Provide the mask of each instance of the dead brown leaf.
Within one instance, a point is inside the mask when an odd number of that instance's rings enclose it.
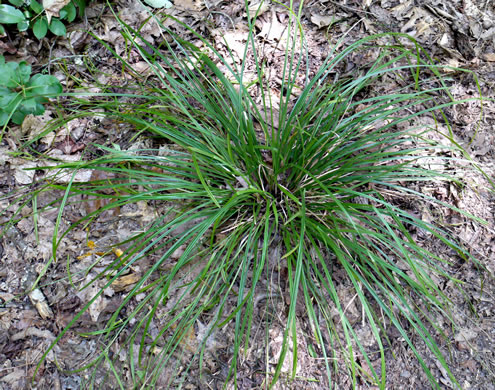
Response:
[[[43,0],[43,7],[45,11],[47,18],[49,24],[51,20],[52,16],[58,17],[59,15],[59,11],[71,1],[69,0]]]
[[[251,17],[259,16],[266,12],[266,11],[270,9],[270,5],[268,1],[260,0],[262,1],[256,0],[250,2],[248,8],[250,18]]]
[[[201,0],[181,0],[175,2],[176,7],[183,10],[194,11],[199,11],[203,9],[204,7],[204,2]]]
[[[326,27],[332,25],[335,21],[336,20],[335,16],[331,15],[321,15],[315,14],[311,16],[311,22],[318,26],[319,28]]]
[[[133,273],[128,275],[122,276],[116,279],[111,285],[112,289],[116,292],[124,291],[128,287],[138,282],[140,278],[140,275],[136,273]]]
[[[495,62],[495,53],[487,53],[482,56],[482,58],[486,61],[491,62]]]

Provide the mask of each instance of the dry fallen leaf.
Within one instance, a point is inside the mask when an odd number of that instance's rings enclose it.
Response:
[[[258,17],[267,11],[270,7],[269,2],[264,0],[259,1],[255,0],[251,2],[250,3],[248,7],[249,15],[252,18],[256,16]]]
[[[320,28],[330,26],[336,21],[336,19],[334,15],[323,15],[315,14],[311,16],[311,22],[318,26]]]
[[[47,339],[51,341],[55,339],[55,337],[52,332],[47,329],[39,329],[35,327],[29,327],[11,336],[11,341],[17,341],[25,338],[34,336],[39,338],[43,338]]]
[[[468,341],[473,339],[477,337],[478,333],[474,330],[469,328],[461,328],[456,335],[455,334],[454,340],[459,342],[462,341]]]
[[[27,115],[24,120],[21,127],[22,133],[23,135],[28,137],[29,140],[32,140],[38,137],[45,129],[48,123],[52,118],[51,113],[45,111],[45,114],[41,116],[35,116],[31,114]],[[40,141],[45,144],[52,144],[55,137],[55,132],[50,132],[50,133],[41,138]]]
[[[200,0],[181,0],[175,2],[175,6],[178,8],[185,10],[194,11],[200,11],[203,7],[204,9],[204,2]]]
[[[422,35],[430,35],[431,33],[432,18],[426,11],[418,7],[414,7],[408,15],[409,19],[401,28],[401,32],[406,33],[415,37]]]
[[[43,319],[53,318],[53,313],[48,304],[43,294],[40,289],[36,288],[28,294],[29,297],[31,301],[35,306],[38,311],[38,312]]]
[[[35,162],[27,161],[19,165],[11,164],[15,167],[14,170],[14,176],[18,184],[24,185],[31,184],[34,178],[35,172],[34,168],[37,166]],[[14,161],[23,161],[17,159]]]
[[[92,303],[89,307],[89,314],[91,318],[94,322],[97,322],[100,314],[107,306],[109,301],[101,295],[99,295]],[[87,299],[92,299],[96,294],[100,292],[100,289],[96,286],[91,286],[87,291]]]
[[[58,17],[59,15],[59,11],[66,5],[71,1],[69,0],[43,0],[43,7],[45,11],[47,18],[49,24],[53,16]]]
[[[112,248],[112,252],[118,257],[119,257],[123,255],[123,251],[121,249],[117,248]]]
[[[154,8],[169,8],[173,6],[173,4],[168,0],[144,0],[146,4],[147,4]]]
[[[246,42],[248,38],[248,31],[242,31],[236,30],[238,31],[226,32],[221,36],[224,41],[230,50],[236,53],[239,58],[243,58],[244,51],[246,46]]]
[[[111,285],[112,289],[116,292],[119,292],[124,290],[129,286],[133,285],[138,282],[140,278],[139,274],[134,273],[128,275],[122,276],[116,279]]]
[[[13,385],[25,378],[26,376],[24,369],[15,369],[14,371],[8,374],[3,376],[0,380],[8,384]],[[16,387],[19,388],[21,387]]]
[[[262,28],[258,36],[265,37],[269,41],[276,42],[281,41],[281,46],[284,50],[287,43],[286,33],[287,25],[280,23],[275,15],[273,13],[271,20],[264,23]]]
[[[196,352],[198,343],[198,341],[196,337],[195,330],[193,326],[190,326],[186,331],[181,341],[181,346],[182,346],[188,351],[192,353]]]
[[[472,372],[476,372],[477,368],[477,364],[475,360],[474,359],[470,359],[461,363],[460,366],[464,368],[469,368]]]
[[[486,61],[491,62],[495,62],[495,53],[487,53],[482,56],[482,58]]]
[[[134,70],[140,74],[143,75],[145,75],[151,72],[150,64],[145,61],[139,61],[133,65]]]

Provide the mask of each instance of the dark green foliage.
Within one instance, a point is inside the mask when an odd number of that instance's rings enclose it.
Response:
[[[79,15],[83,16],[86,4],[85,0],[73,0],[61,9],[58,17],[52,17],[49,23],[47,16],[44,13],[44,9],[42,4],[35,0],[8,0],[13,5],[4,4],[0,4],[0,36],[5,34],[5,29],[1,24],[16,24],[19,32],[25,31],[31,28],[36,38],[43,39],[49,31],[58,36],[66,36],[66,28],[64,22],[70,23],[74,21],[77,15],[77,9],[79,9]]]
[[[43,104],[47,101],[47,97],[56,97],[62,93],[62,87],[58,79],[53,76],[49,75],[38,74],[31,76],[31,66],[24,61],[19,63],[13,62],[6,63],[4,57],[0,55],[0,126],[4,126],[10,121],[20,125],[28,114],[39,115],[43,114],[45,110]]]

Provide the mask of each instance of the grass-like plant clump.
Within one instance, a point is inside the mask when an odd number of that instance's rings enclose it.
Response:
[[[446,170],[428,168],[434,155],[438,165],[453,166],[466,156],[455,141],[442,109],[455,104],[437,68],[414,40],[403,34],[386,34],[367,37],[333,52],[313,77],[308,76],[303,40],[289,35],[278,102],[268,92],[268,80],[256,51],[253,19],[249,19],[250,34],[241,65],[223,57],[206,39],[194,34],[203,44],[201,50],[170,32],[159,48],[145,43],[136,31],[122,23],[123,32],[155,72],[143,87],[145,93],[116,96],[98,104],[110,118],[126,123],[163,144],[162,152],[101,147],[102,157],[60,167],[107,172],[106,180],[52,186],[66,190],[60,213],[72,197],[109,198],[109,203],[72,226],[88,223],[102,211],[141,201],[172,205],[170,213],[161,216],[126,242],[126,252],[99,274],[108,278],[107,286],[151,255],[154,259],[104,327],[96,332],[106,341],[95,363],[105,364],[123,388],[127,387],[121,372],[109,355],[114,342],[130,347],[128,373],[137,388],[154,387],[162,369],[177,361],[171,357],[180,353],[198,319],[206,326],[191,364],[202,364],[209,336],[228,324],[234,332],[228,375],[223,379],[235,382],[241,356],[252,341],[252,327],[261,307],[254,305],[257,291],[285,298],[283,347],[277,365],[266,364],[266,387],[276,382],[282,375],[294,378],[297,362],[296,324],[302,312],[310,327],[314,354],[322,360],[330,381],[344,365],[355,387],[360,379],[386,387],[386,356],[390,343],[388,332],[393,326],[417,358],[434,388],[439,385],[415,343],[420,339],[455,382],[436,340],[445,330],[437,325],[437,315],[449,320],[449,302],[439,286],[439,281],[453,280],[445,270],[448,260],[420,245],[412,232],[420,232],[450,249],[451,259],[472,257],[440,224],[425,221],[402,206],[407,203],[423,204],[433,209],[447,207],[458,213],[467,214],[417,189],[423,182],[463,184]],[[374,357],[361,342],[337,291],[343,282],[352,288],[362,313],[362,320],[375,338]],[[349,76],[339,77],[342,63],[356,52],[375,52],[370,63]],[[372,88],[388,79],[398,80],[399,89],[378,96]],[[256,79],[246,80],[248,56],[255,67]],[[281,370],[290,353],[294,364],[289,372]],[[423,117],[434,118],[436,125],[418,125]],[[92,115],[90,110],[77,109],[75,116]],[[54,252],[64,236],[65,232],[54,238]],[[278,291],[273,291],[269,279],[278,280]],[[70,328],[97,296],[71,321]],[[274,258],[272,248],[278,248],[280,256]],[[149,331],[157,323],[162,325],[158,331]],[[296,22],[288,30],[299,30]]]

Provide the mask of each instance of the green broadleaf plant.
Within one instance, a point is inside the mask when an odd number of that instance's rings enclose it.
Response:
[[[0,126],[5,127],[10,120],[16,124],[22,124],[22,123],[27,114],[39,115],[43,114],[45,110],[43,104],[48,101],[47,97],[58,97],[62,92],[62,87],[59,81],[56,77],[49,75],[38,74],[31,76],[31,66],[24,61],[19,63],[15,62],[6,62],[4,57],[0,55]]]
[[[66,29],[64,24],[59,20],[55,18],[53,18],[50,23],[48,29],[54,34],[60,36],[65,36],[66,34]]]
[[[12,6],[4,4],[0,4],[0,23],[7,24],[16,24],[24,21],[26,19],[25,18],[21,11]]]
[[[46,36],[48,29],[48,23],[46,19],[47,18],[40,18],[34,23],[33,28],[33,34],[39,39],[41,39]]]
[[[67,32],[63,21],[70,23],[76,19],[78,7],[80,16],[84,15],[86,4],[85,0],[73,0],[63,7],[59,13],[59,17],[52,17],[49,24],[47,17],[44,13],[44,9],[42,4],[35,0],[31,0],[27,2],[20,0],[9,0],[12,5],[0,4],[0,35],[5,35],[5,29],[1,24],[16,24],[18,32],[25,31],[31,28],[36,38],[42,40],[49,31],[58,36],[65,36]]]
[[[403,207],[405,202],[428,205],[433,211],[446,208],[479,224],[483,221],[414,188],[423,183],[464,185],[459,177],[425,167],[424,162],[433,156],[446,165],[473,163],[457,142],[442,110],[464,101],[453,101],[437,67],[413,38],[397,33],[373,35],[333,51],[313,77],[309,78],[303,36],[295,14],[291,15],[278,102],[268,92],[270,80],[259,57],[254,54],[255,80],[247,76],[248,53],[256,53],[254,19],[248,17],[250,35],[240,65],[221,55],[205,38],[188,29],[203,44],[201,50],[162,27],[168,36],[159,47],[146,43],[140,34],[122,22],[122,32],[150,65],[156,78],[147,78],[141,93],[97,95],[112,100],[96,103],[110,118],[128,123],[169,145],[165,154],[154,150],[123,150],[101,146],[103,157],[86,162],[65,164],[57,168],[90,169],[109,174],[109,179],[83,183],[49,184],[66,192],[60,204],[59,222],[66,204],[79,197],[114,199],[54,237],[54,257],[61,241],[74,227],[89,223],[103,211],[142,201],[171,204],[171,209],[124,243],[127,251],[97,276],[109,280],[57,338],[53,346],[115,279],[154,256],[103,329],[93,332],[107,342],[91,365],[108,364],[121,387],[125,380],[118,363],[108,357],[115,343],[129,348],[129,364],[125,367],[136,388],[155,387],[164,367],[176,364],[174,354],[182,352],[189,330],[200,321],[207,327],[192,362],[203,362],[208,339],[229,325],[234,332],[225,382],[232,381],[235,389],[241,356],[252,341],[252,325],[261,310],[254,297],[263,290],[267,297],[288,296],[283,316],[283,346],[277,365],[266,361],[264,387],[272,386],[280,377],[295,378],[298,349],[292,348],[293,367],[285,373],[282,364],[289,354],[289,341],[296,345],[300,309],[311,330],[312,353],[317,355],[331,382],[343,365],[354,387],[362,380],[386,389],[386,351],[390,345],[389,330],[394,327],[422,366],[433,388],[441,388],[417,346],[417,339],[426,346],[453,382],[457,383],[434,337],[447,337],[448,329],[436,326],[436,315],[451,321],[449,301],[435,280],[456,281],[448,273],[449,260],[423,247],[414,237],[413,231],[423,231],[450,251],[451,258],[474,259],[466,249],[452,237],[447,226],[422,220]],[[373,352],[362,344],[339,293],[342,283],[351,288],[362,311],[361,322],[368,327],[374,340]],[[374,53],[369,64],[351,75],[339,76],[342,64],[355,53]],[[384,95],[373,94],[373,86],[391,78],[401,80],[400,87]],[[91,109],[82,112],[80,106],[91,107],[92,102],[77,100],[74,116],[92,115]],[[411,125],[424,117],[435,118],[436,126]],[[132,71],[132,66],[119,56],[123,64]],[[281,283],[273,288],[270,280]],[[301,85],[300,74],[307,74]]]

